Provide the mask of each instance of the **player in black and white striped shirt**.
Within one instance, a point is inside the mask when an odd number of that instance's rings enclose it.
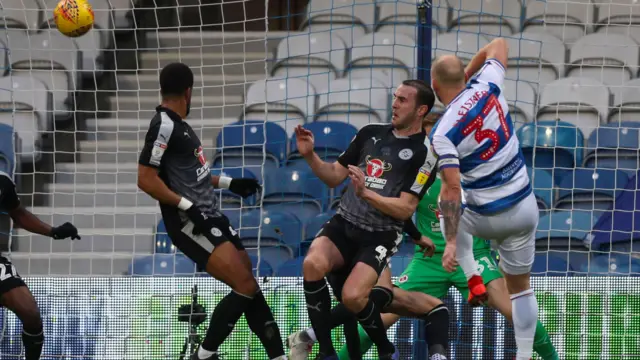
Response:
[[[4,256],[0,256],[0,303],[5,307],[14,312],[23,324],[22,340],[25,351],[25,360],[39,360],[42,352],[44,341],[43,323],[36,300],[10,260]],[[51,227],[22,206],[16,190],[15,184],[10,175],[0,171],[0,211],[7,212],[16,225],[30,232],[50,237],[57,240],[69,238],[73,240],[80,239],[77,228],[68,222],[58,227]]]
[[[390,302],[391,292],[385,290],[380,303],[373,301],[373,288],[401,240],[404,221],[412,216],[420,199],[431,183],[430,173],[436,165],[435,159],[429,156],[426,134],[422,127],[422,120],[430,111],[435,101],[435,95],[427,84],[418,80],[408,80],[398,87],[394,95],[392,124],[371,124],[360,129],[348,148],[335,163],[327,163],[320,159],[313,149],[313,135],[301,127],[296,128],[297,148],[316,175],[330,187],[335,187],[350,177],[351,183],[340,203],[337,214],[326,224],[313,242],[303,263],[304,287],[309,316],[320,347],[319,359],[337,359],[330,335],[330,296],[325,279],[328,274],[335,294],[358,319],[377,347],[380,359],[395,359],[399,356],[394,346],[388,339],[380,317],[380,310],[385,303]]]

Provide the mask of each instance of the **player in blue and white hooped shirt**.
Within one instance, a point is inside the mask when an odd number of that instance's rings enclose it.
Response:
[[[469,302],[474,305],[487,300],[487,294],[473,257],[472,236],[493,240],[500,254],[500,262],[511,296],[516,343],[518,348],[516,360],[527,360],[531,357],[537,318],[538,306],[530,284],[530,273],[535,251],[535,233],[538,222],[538,210],[508,107],[503,91],[503,87],[509,47],[504,39],[496,39],[479,51],[465,69],[460,59],[453,55],[441,57],[434,62],[431,72],[434,91],[447,109],[431,133],[433,150],[439,158],[438,165],[442,181],[439,206],[443,218],[445,237],[447,242],[443,256],[443,266],[451,272],[459,263],[467,277],[470,290]],[[462,195],[466,206],[462,209]]]

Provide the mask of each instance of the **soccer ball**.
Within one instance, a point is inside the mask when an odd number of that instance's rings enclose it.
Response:
[[[87,0],[60,0],[54,10],[54,21],[59,31],[63,34],[70,37],[78,37],[83,35],[92,29],[94,21],[94,14],[91,5]]]

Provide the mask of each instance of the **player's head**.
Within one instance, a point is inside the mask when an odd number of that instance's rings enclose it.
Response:
[[[425,116],[422,122],[422,125],[428,135],[431,131],[436,122],[439,120],[442,114],[440,113],[435,112],[431,112]]]
[[[427,115],[433,106],[435,101],[435,96],[430,86],[422,80],[405,80],[396,90],[394,94],[394,98],[392,106],[393,113],[392,122],[393,127],[400,130],[408,127],[412,125],[416,122],[421,123],[423,118]]]
[[[184,116],[188,115],[190,111],[192,90],[194,82],[194,77],[190,68],[186,65],[182,63],[172,63],[165,66],[162,70],[160,76],[160,89],[163,99],[163,103],[168,102],[177,102],[180,107],[185,107],[180,111],[184,111]]]
[[[436,95],[445,106],[466,86],[465,81],[465,69],[461,59],[454,55],[445,55],[435,59],[432,65],[431,72],[432,86]]]

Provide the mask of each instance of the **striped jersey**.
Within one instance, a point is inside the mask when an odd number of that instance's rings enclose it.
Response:
[[[524,160],[509,111],[508,104],[502,91],[505,74],[504,66],[496,59],[488,59],[475,77],[470,80],[467,86],[447,107],[444,113],[431,132],[433,150],[439,158],[438,163],[439,169],[450,167],[460,167],[462,187],[466,200],[466,207],[479,214],[488,215],[497,213],[510,208],[529,195],[532,191]]]

